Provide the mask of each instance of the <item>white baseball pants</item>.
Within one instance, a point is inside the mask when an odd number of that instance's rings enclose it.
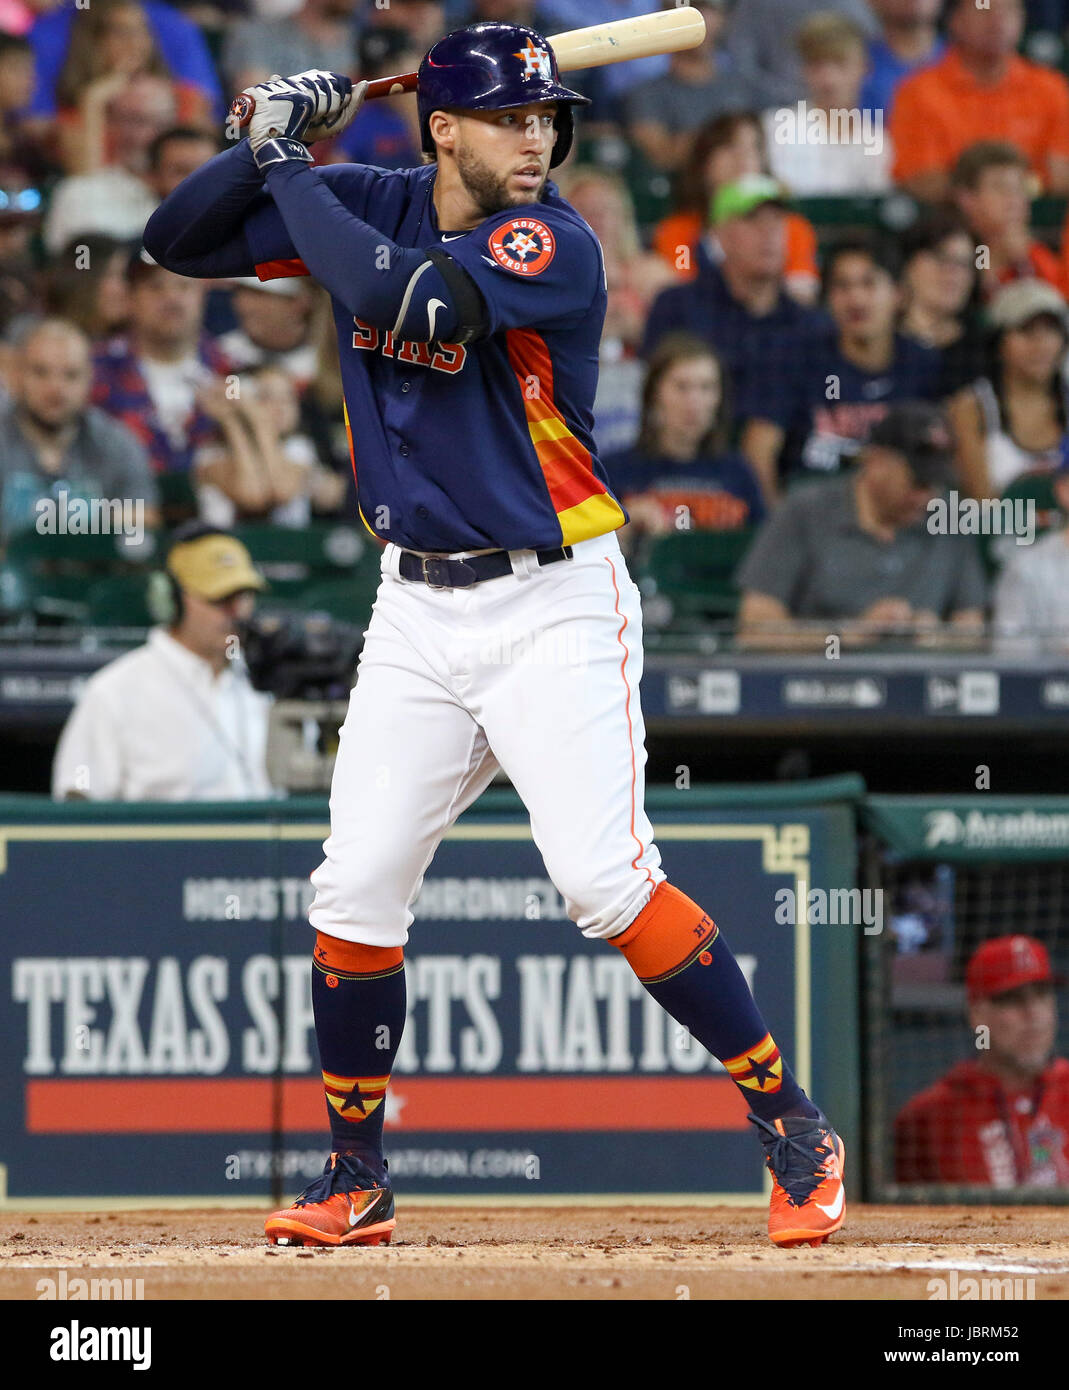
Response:
[[[642,649],[640,600],[613,533],[573,545],[573,558],[540,567],[532,551],[511,552],[514,573],[464,589],[437,589],[398,577],[399,549],[391,543],[383,553],[381,579],[341,737],[330,797],[331,827],[323,862],[311,877],[316,893],[309,916],[313,928],[336,937],[378,947],[404,945],[426,870],[445,832],[503,768],[530,813],[532,836],[571,918],[588,938],[610,938],[630,925],[665,875],[644,805],[645,732],[639,701]]]

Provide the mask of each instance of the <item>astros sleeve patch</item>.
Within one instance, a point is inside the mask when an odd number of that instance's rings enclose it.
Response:
[[[531,205],[495,214],[492,220],[469,235],[443,244],[441,250],[457,261],[477,285],[487,311],[487,333],[509,328],[572,321],[597,313],[604,314],[604,272],[598,242],[588,227],[562,215],[556,207]]]
[[[495,261],[505,269],[524,276],[540,275],[552,263],[556,250],[556,242],[552,231],[543,221],[528,217],[518,217],[495,228],[489,237],[488,246]]]

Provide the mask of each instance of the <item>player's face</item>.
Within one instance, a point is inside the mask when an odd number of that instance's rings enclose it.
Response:
[[[974,1005],[971,1012],[976,1025],[983,1024],[990,1028],[989,1049],[991,1060],[1025,1074],[1034,1074],[1042,1070],[1053,1051],[1057,1021],[1054,988],[1048,983],[1038,982],[1020,987]]]
[[[899,295],[893,278],[864,255],[842,255],[835,264],[828,287],[827,307],[841,332],[848,337],[867,340],[891,332],[898,307]]]
[[[539,201],[548,176],[550,160],[557,136],[554,125],[555,103],[534,103],[497,111],[469,112],[457,117],[455,155],[459,174],[469,196],[486,217],[508,208]]]

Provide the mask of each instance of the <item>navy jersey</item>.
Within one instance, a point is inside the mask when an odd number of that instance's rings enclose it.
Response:
[[[942,365],[938,351],[896,334],[892,359],[885,371],[867,372],[847,360],[841,352],[833,325],[819,334],[794,339],[787,359],[793,364],[766,399],[760,416],[780,426],[788,436],[780,471],[786,474],[801,470],[817,475],[841,471],[852,462],[873,425],[883,418],[892,402],[938,397]]]
[[[591,229],[548,182],[544,201],[494,214],[473,231],[441,234],[432,197],[437,166],[391,172],[360,165],[336,165],[316,171],[345,209],[403,248],[440,248],[468,272],[481,293],[488,321],[487,335],[463,346],[433,339],[417,342],[396,340],[392,333],[353,316],[334,298],[342,377],[361,516],[374,534],[408,548],[444,552],[496,548],[551,548],[613,531],[627,520],[596,454],[592,431],[599,344],[607,302],[601,249]],[[250,211],[243,228],[256,273],[262,279],[306,273],[277,207],[266,199]]]
[[[757,479],[746,461],[738,454],[701,455],[687,462],[649,455],[636,447],[606,457],[605,466],[616,495],[625,502],[635,495],[651,496],[659,502],[669,522],[675,525],[680,508],[686,508],[691,527],[708,530],[732,530],[756,525],[764,519],[765,505]]]

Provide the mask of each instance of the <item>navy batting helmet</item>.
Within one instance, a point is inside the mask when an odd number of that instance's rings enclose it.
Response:
[[[423,60],[418,71],[417,99],[423,151],[431,155],[436,151],[428,123],[433,110],[494,110],[540,102],[558,102],[555,124],[558,136],[550,161],[551,168],[561,163],[568,154],[573,138],[573,104],[589,104],[589,99],[561,85],[557,61],[547,40],[533,29],[520,25],[485,22],[459,29],[436,41]]]

